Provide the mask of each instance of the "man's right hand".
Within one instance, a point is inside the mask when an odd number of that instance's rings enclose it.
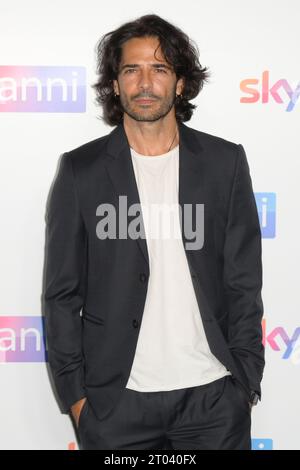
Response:
[[[75,404],[71,406],[71,412],[73,416],[77,427],[78,427],[79,420],[82,408],[87,398],[85,397],[76,402]]]

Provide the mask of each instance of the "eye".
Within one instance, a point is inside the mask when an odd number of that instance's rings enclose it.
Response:
[[[130,72],[136,69],[131,68],[133,69],[128,69],[125,71],[125,75],[127,72]]]
[[[157,68],[156,70],[161,72],[166,73],[166,71],[162,68]]]

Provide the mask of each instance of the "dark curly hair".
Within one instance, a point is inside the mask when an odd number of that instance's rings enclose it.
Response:
[[[103,120],[111,126],[120,124],[123,119],[123,109],[118,97],[114,96],[113,80],[117,80],[119,67],[122,55],[122,46],[128,39],[144,37],[157,37],[162,51],[166,60],[173,68],[178,80],[184,78],[184,89],[181,97],[175,97],[175,115],[177,121],[182,122],[190,120],[194,110],[197,106],[188,102],[197,96],[201,90],[205,81],[208,81],[210,74],[207,67],[202,67],[199,61],[199,52],[197,46],[182,30],[155,14],[148,14],[126,23],[115,30],[107,33],[100,39],[96,46],[98,81],[91,86],[96,92],[96,103],[103,107]]]

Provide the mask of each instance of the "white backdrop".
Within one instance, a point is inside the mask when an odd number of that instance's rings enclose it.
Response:
[[[100,36],[126,22],[147,13],[156,13],[184,30],[199,45],[201,65],[209,66],[212,73],[210,82],[193,102],[199,106],[188,126],[243,144],[247,155],[261,219],[263,234],[263,288],[266,364],[262,386],[263,400],[252,412],[253,449],[300,449],[299,416],[300,325],[299,318],[299,267],[300,257],[297,242],[299,231],[299,105],[297,100],[300,93],[299,56],[300,30],[299,25],[300,3],[296,0],[281,2],[252,0],[251,5],[238,0],[180,1],[164,2],[153,0],[148,8],[141,7],[140,2],[115,0],[111,6],[96,0],[75,1],[0,0],[0,125],[1,185],[0,212],[1,216],[0,247],[0,449],[78,449],[70,418],[60,413],[49,383],[46,365],[43,359],[43,343],[38,344],[43,268],[44,263],[45,217],[46,199],[62,153],[113,130],[96,117],[102,112],[95,104],[95,95],[90,86],[95,80],[95,46]],[[75,112],[66,106],[55,111],[47,101],[43,110],[34,109],[30,95],[23,104],[19,99],[12,108],[13,96],[9,101],[3,78],[8,77],[17,81],[30,72],[42,75],[44,67],[64,67],[66,75],[71,69],[83,71],[83,83],[86,87],[86,106]],[[33,339],[24,338],[20,332],[25,328],[32,328]]]

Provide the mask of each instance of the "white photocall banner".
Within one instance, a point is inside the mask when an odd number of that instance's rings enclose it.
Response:
[[[263,266],[264,340],[266,351],[266,364],[262,387],[262,401],[252,410],[252,448],[256,450],[277,449],[300,449],[299,416],[300,361],[299,278],[300,251],[298,246],[300,169],[299,147],[300,95],[299,53],[300,35],[299,21],[300,3],[296,0],[281,2],[252,0],[251,5],[238,0],[182,1],[153,1],[145,8],[140,2],[115,0],[113,4],[96,0],[77,1],[13,0],[0,0],[0,126],[1,184],[0,279],[1,291],[0,314],[0,449],[79,449],[70,417],[60,413],[49,379],[44,345],[41,305],[45,242],[45,213],[47,197],[62,153],[106,134],[113,130],[98,118],[103,110],[95,105],[95,95],[91,86],[96,80],[96,60],[95,45],[102,35],[128,21],[149,13],[155,13],[184,30],[199,48],[201,65],[208,66],[211,72],[210,81],[192,102],[198,106],[192,118],[186,125],[242,144],[246,151],[262,229]],[[60,97],[39,84],[46,78],[59,77],[66,86]],[[22,88],[22,77],[35,79],[27,91]],[[14,89],[13,93],[6,90],[7,80]]]

